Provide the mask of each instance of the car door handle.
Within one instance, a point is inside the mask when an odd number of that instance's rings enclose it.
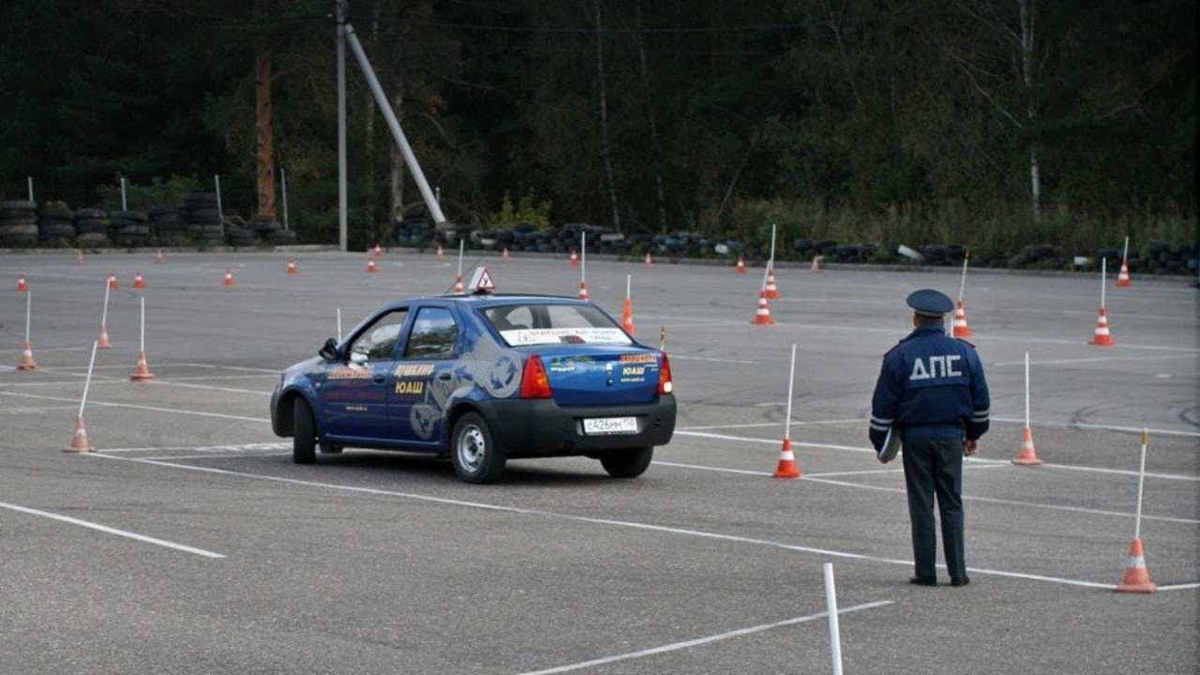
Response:
[[[443,381],[450,381],[454,375],[450,372],[445,372],[438,374],[437,379]]]
[[[376,375],[372,378],[374,383],[378,384],[382,384],[386,382],[386,375]]]

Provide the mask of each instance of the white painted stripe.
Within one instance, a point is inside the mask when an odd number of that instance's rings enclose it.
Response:
[[[1192,583],[1187,583],[1162,586],[1157,587],[1157,591],[1166,591],[1188,589],[1200,588],[1200,582],[1194,582]]]
[[[211,364],[188,362],[179,362],[171,365],[186,366],[204,368],[251,372],[279,375],[283,369],[269,369],[226,365],[220,364]]]
[[[742,428],[775,427],[783,427],[777,422],[765,422],[759,423],[725,424],[700,426],[676,427],[677,430],[697,431],[704,430],[712,430]],[[791,427],[833,424],[840,424],[862,422],[866,421],[865,418],[846,418],[844,419],[816,420],[804,421],[792,420]],[[785,403],[779,403],[780,407]]]
[[[181,451],[202,452],[231,452],[254,451],[273,450],[290,448],[292,444],[288,442],[267,441],[259,443],[201,446],[159,446],[143,447],[109,448],[102,449],[104,454],[119,453],[165,451],[177,452]]]
[[[679,360],[702,361],[707,362],[755,365],[763,363],[761,361],[732,359],[728,358],[706,357],[683,355],[672,352],[669,352],[669,357],[672,361]]]
[[[181,409],[138,405],[133,404],[92,401],[87,402],[93,406],[125,408],[157,412],[164,412],[185,415],[265,423],[271,423],[268,418],[258,418],[200,411],[186,410]],[[0,391],[0,395],[14,396],[28,398],[70,402],[71,399],[6,391]]]
[[[292,452],[275,452],[271,453],[245,453],[223,454],[206,454],[184,455],[156,456],[141,456],[140,459],[155,460],[155,461],[198,460],[214,458],[253,458],[266,457],[291,456]]]
[[[0,502],[0,507],[27,514],[39,516],[66,523],[75,525],[110,534],[206,557],[215,559],[224,558],[224,555],[205,550],[131,532],[71,517],[31,508]]]
[[[577,522],[606,525],[746,544],[798,552],[911,567],[913,561],[788,544],[767,540],[689,529],[626,521],[588,517],[547,511],[468,501],[380,489],[304,480],[169,462],[157,461],[99,453],[89,453],[82,456],[119,460],[165,467],[288,484],[366,494],[396,497],[431,503],[466,507],[497,512],[539,516]],[[1074,586],[1114,589],[1115,585],[1065,578],[968,567],[968,571],[988,575],[1042,581]],[[826,479],[812,479],[819,482]]]
[[[1169,354],[1167,355],[1141,356],[1113,356],[1057,359],[1031,360],[1030,365],[1062,365],[1118,361],[1144,361],[1165,360],[1181,358],[1197,358],[1193,354]],[[1001,367],[1023,365],[1024,361],[1001,361],[984,364],[988,367]]]
[[[741,629],[719,634],[628,653],[595,659],[578,663],[522,673],[519,675],[551,675],[579,670],[621,661],[634,659],[671,652],[779,628],[815,621],[829,616],[829,612],[819,613]],[[893,604],[892,601],[877,601],[836,610],[839,616],[846,614]]]

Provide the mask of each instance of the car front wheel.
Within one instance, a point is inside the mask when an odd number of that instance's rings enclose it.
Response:
[[[615,478],[636,478],[645,472],[651,463],[653,454],[653,447],[645,447],[610,451],[599,459],[603,467],[609,475]]]
[[[502,450],[497,446],[485,420],[477,413],[469,412],[461,416],[455,424],[452,438],[451,455],[453,466],[458,477],[464,481],[479,484],[490,483],[498,480],[504,471],[506,460]]]
[[[295,402],[293,408],[293,461],[297,464],[315,464],[316,435],[316,423],[310,407],[303,398],[298,398]]]

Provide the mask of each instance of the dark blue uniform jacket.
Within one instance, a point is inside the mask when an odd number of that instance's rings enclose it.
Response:
[[[958,438],[977,439],[989,429],[990,397],[980,360],[972,344],[947,336],[942,326],[917,328],[885,355],[873,397],[869,436],[876,450],[881,448],[889,431],[903,433],[905,439]]]

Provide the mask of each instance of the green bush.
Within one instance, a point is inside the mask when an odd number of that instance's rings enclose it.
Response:
[[[552,210],[552,203],[548,200],[543,200],[535,204],[535,195],[531,193],[521,197],[518,206],[515,210],[509,193],[506,191],[504,195],[501,210],[490,215],[490,227],[498,229],[509,229],[520,223],[527,222],[532,224],[539,230],[546,230],[550,228],[550,214]]]

